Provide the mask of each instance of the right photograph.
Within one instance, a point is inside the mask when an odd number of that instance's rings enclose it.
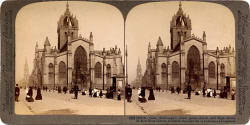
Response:
[[[125,40],[127,48],[126,57],[126,73],[127,75],[126,88],[125,115],[235,115],[236,111],[236,66],[235,57],[236,53],[235,46],[235,22],[233,14],[227,7],[220,4],[205,2],[175,1],[169,2],[154,2],[141,4],[133,8],[129,13],[125,22]]]

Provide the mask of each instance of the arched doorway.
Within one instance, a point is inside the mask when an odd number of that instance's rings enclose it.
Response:
[[[73,84],[77,84],[80,89],[85,88],[87,88],[88,71],[87,64],[87,54],[85,50],[82,46],[78,46],[76,50],[74,56],[74,62],[73,79]]]
[[[192,89],[201,88],[201,83],[200,83],[201,81],[200,76],[202,75],[201,68],[200,57],[200,53],[197,47],[193,45],[193,46],[190,47],[188,52],[187,59],[187,72],[186,76],[188,81],[185,81],[189,84],[191,84],[192,88]]]

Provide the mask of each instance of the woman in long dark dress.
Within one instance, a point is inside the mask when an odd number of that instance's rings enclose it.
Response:
[[[42,100],[41,89],[39,87],[37,90],[37,94],[35,99],[38,100]]]
[[[155,100],[155,98],[154,93],[152,88],[150,88],[149,91],[149,95],[148,100]]]
[[[33,92],[32,87],[29,87],[28,93],[27,93],[26,97],[26,101],[30,102],[34,102],[34,100],[32,96],[33,96]]]
[[[145,97],[145,89],[146,88],[142,87],[141,92],[141,98],[142,96],[141,102],[143,103],[147,101]]]

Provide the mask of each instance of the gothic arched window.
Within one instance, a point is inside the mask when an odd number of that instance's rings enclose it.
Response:
[[[167,74],[167,67],[165,63],[164,62],[161,66],[162,70],[162,75],[161,73],[162,77],[162,83],[165,83],[166,82]]]
[[[215,78],[215,64],[212,60],[212,62],[210,62],[208,67],[209,69],[209,77],[214,78]]]
[[[172,64],[172,78],[174,79],[179,78],[179,74],[181,73],[179,73],[180,71],[180,70],[178,62],[174,61]]]
[[[54,66],[51,62],[48,67],[49,67],[49,74],[54,74]]]
[[[49,83],[54,84],[54,66],[51,62],[48,67],[49,69],[49,73],[48,71],[49,77]]]
[[[167,73],[167,67],[165,63],[164,62],[161,66],[162,70],[162,73],[165,74]]]
[[[62,60],[59,64],[59,78],[66,78],[66,65]]]
[[[101,78],[102,76],[102,64],[99,62],[97,62],[95,66],[95,78]]]

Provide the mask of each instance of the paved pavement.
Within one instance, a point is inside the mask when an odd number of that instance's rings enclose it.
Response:
[[[78,99],[73,99],[74,94],[59,94],[56,92],[48,92],[42,91],[43,100],[36,100],[33,102],[25,102],[25,94],[24,90],[21,90],[20,101],[15,103],[15,112],[18,114],[25,114],[29,115],[40,114],[57,114],[64,115],[62,114],[83,115],[138,115],[233,115],[236,111],[236,101],[229,100],[225,99],[215,98],[210,98],[199,96],[192,95],[191,101],[190,99],[184,99],[188,96],[185,94],[172,94],[169,92],[158,92],[154,91],[155,96],[156,100],[152,101],[148,101],[145,103],[141,103],[138,101],[137,90],[133,90],[132,103],[125,103],[124,105],[124,100],[118,101],[118,100],[102,98],[92,98],[88,96],[83,96],[79,94]],[[35,99],[36,92],[35,90],[33,96]],[[148,97],[148,91],[146,91],[146,97]]]

